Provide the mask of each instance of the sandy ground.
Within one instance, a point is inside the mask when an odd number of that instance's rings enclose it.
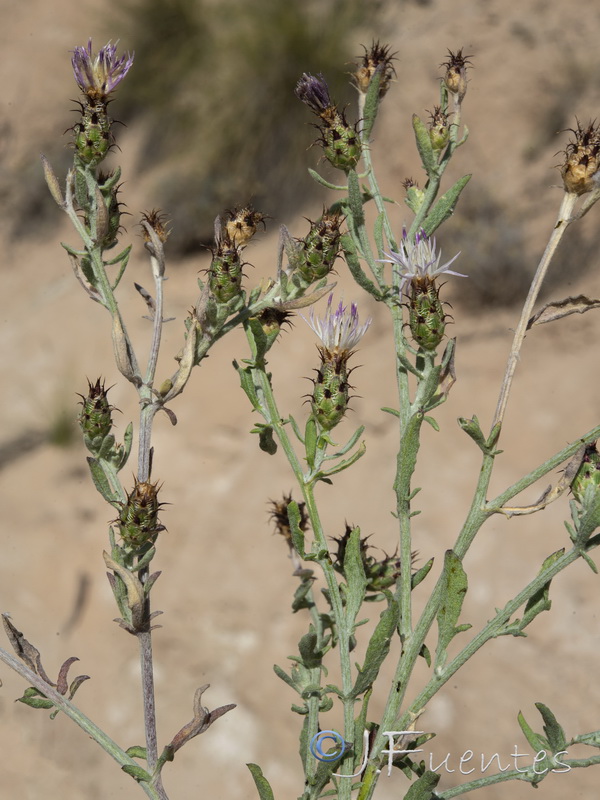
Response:
[[[155,428],[155,477],[164,481],[165,525],[155,566],[163,572],[153,594],[164,627],[155,636],[156,676],[161,743],[190,719],[194,688],[209,682],[208,705],[237,702],[238,708],[181,751],[164,776],[172,798],[218,797],[234,800],[256,796],[245,762],[259,762],[280,799],[301,793],[297,743],[300,720],[288,710],[295,698],[271,670],[293,653],[307,621],[288,612],[296,584],[283,542],[271,535],[266,502],[291,489],[291,475],[281,457],[264,455],[248,432],[254,422],[230,362],[247,354],[241,335],[221,342],[174,406],[180,424],[172,429],[164,415]],[[113,367],[107,315],[87,300],[73,278],[59,240],[76,241],[57,210],[55,226],[40,240],[33,208],[26,227],[35,235],[10,241],[6,221],[1,221],[3,262],[0,307],[2,370],[0,444],[6,457],[0,477],[3,513],[0,606],[39,648],[51,676],[71,654],[82,660],[75,668],[93,677],[77,696],[81,707],[125,747],[142,742],[136,642],[111,621],[116,614],[101,558],[110,513],[89,482],[83,446],[52,447],[43,438],[62,413],[75,414],[76,394],[100,374],[112,385],[111,400],[120,409],[119,432],[137,413],[134,397]],[[466,106],[472,138],[456,169],[473,171],[483,187],[524,215],[530,240],[539,251],[553,223],[560,196],[551,167],[565,139],[546,142],[538,127],[564,87],[574,63],[596,74],[600,5],[591,2],[574,14],[566,0],[457,3],[404,6],[388,13],[386,37],[400,53],[398,85],[386,103],[374,143],[376,164],[393,151],[392,167],[385,170],[384,191],[399,197],[401,179],[417,171],[411,149],[409,114],[434,105],[433,82],[446,49],[464,46],[476,62]],[[528,751],[515,719],[520,709],[539,730],[535,701],[551,707],[570,735],[600,728],[598,577],[578,563],[552,585],[553,609],[535,622],[527,639],[497,641],[478,654],[433,703],[422,724],[440,733],[429,749],[436,765],[450,752],[450,769],[467,749],[488,757]],[[119,38],[101,22],[102,3],[59,0],[1,1],[2,195],[8,206],[14,171],[27,175],[39,152],[56,150],[74,92],[67,51],[88,38]],[[415,601],[421,603],[465,515],[479,466],[478,450],[456,426],[456,417],[477,414],[486,426],[492,415],[517,312],[495,311],[474,316],[455,310],[458,383],[437,416],[442,432],[425,431],[417,484],[422,486],[415,542],[422,564],[433,554],[437,564]],[[492,488],[497,492],[598,422],[598,374],[589,361],[600,332],[600,320],[590,314],[540,328],[528,337],[518,372]],[[138,790],[80,730],[61,715],[54,721],[13,702],[24,687],[5,667],[0,668],[0,797],[70,799],[142,796]],[[347,519],[389,552],[396,546],[391,487],[396,446],[394,420],[379,408],[394,405],[393,357],[386,338],[391,328],[381,309],[365,301],[361,308],[375,319],[355,361],[358,398],[339,435],[350,435],[355,424],[366,425],[367,456],[322,493],[326,531],[339,536]],[[569,516],[566,497],[544,512],[526,519],[491,519],[465,562],[470,582],[463,619],[480,626],[536,573],[545,556],[568,543],[562,520]],[[303,419],[303,400],[316,356],[312,332],[300,321],[282,337],[270,360],[282,411]],[[167,327],[161,369],[169,375],[179,344],[182,318],[195,299],[196,273],[207,264],[201,257],[173,267],[167,287],[167,312],[178,319]],[[121,298],[126,318],[140,350],[149,337],[132,281],[148,282],[148,267],[138,238]],[[537,792],[545,799],[596,797],[599,774],[593,769],[549,777]],[[251,282],[274,272],[276,234],[253,245]],[[597,85],[590,81],[582,93],[574,92],[570,117],[594,118],[598,105]],[[124,197],[131,211],[153,206],[136,174],[128,174]],[[513,783],[480,791],[485,800],[530,797],[529,785]],[[596,271],[562,288],[562,294],[600,295],[600,277]],[[382,778],[379,796],[396,800],[407,790],[404,777]],[[125,166],[132,163],[137,131],[129,130],[120,141]],[[577,261],[577,236],[573,236],[559,263],[564,271]],[[441,789],[460,782],[460,773],[443,770]],[[343,272],[338,283],[348,299],[358,297]],[[585,238],[597,223],[593,211],[577,233]],[[301,234],[301,218],[284,221]],[[533,501],[543,487],[534,487],[524,500]]]

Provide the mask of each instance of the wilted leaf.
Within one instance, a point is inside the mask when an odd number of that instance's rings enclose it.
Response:
[[[553,301],[548,303],[529,319],[527,326],[528,331],[534,326],[557,320],[572,314],[577,313],[583,314],[587,311],[600,307],[600,300],[591,299],[582,294],[575,297],[568,297],[561,301]]]

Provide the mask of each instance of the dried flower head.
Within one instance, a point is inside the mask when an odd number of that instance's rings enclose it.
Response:
[[[600,151],[600,130],[595,122],[590,121],[587,127],[583,128],[577,120],[577,129],[570,129],[575,137],[574,141],[569,142],[565,151],[566,160],[561,167],[561,173],[566,191],[575,194],[580,195],[588,192],[599,185]]]
[[[255,234],[259,224],[262,224],[264,229],[266,229],[265,221],[267,216],[249,206],[241,209],[237,209],[227,212],[229,217],[225,225],[225,229],[231,243],[239,247],[245,246]]]
[[[361,325],[359,321],[358,309],[355,303],[351,304],[349,314],[342,300],[334,311],[333,308],[333,295],[330,295],[324,317],[319,318],[315,317],[314,306],[311,310],[309,320],[305,320],[321,340],[324,349],[332,354],[348,353],[348,357],[367,331],[371,323],[371,318]]]
[[[142,213],[142,223],[145,223],[152,229],[160,241],[164,244],[167,240],[172,230],[167,227],[169,221],[166,215],[158,209],[152,209],[151,211]],[[144,225],[142,224],[142,236],[145,242],[151,242],[149,234]]]
[[[395,53],[390,53],[390,45],[380,45],[379,41],[374,41],[368,50],[363,44],[364,53],[356,71],[353,76],[357,90],[363,94],[367,93],[370,83],[377,70],[381,73],[381,81],[379,87],[379,97],[382,98],[387,92],[391,82],[396,73],[395,69],[392,63],[395,58]]]
[[[394,265],[401,280],[400,287],[401,292],[406,289],[408,284],[418,281],[432,283],[437,276],[445,273],[461,277],[467,276],[449,269],[450,265],[454,262],[460,253],[456,254],[451,260],[440,265],[441,257],[441,252],[436,252],[436,238],[429,238],[422,229],[417,233],[414,242],[409,238],[406,229],[404,229],[398,252],[391,251],[383,261]]]
[[[92,53],[92,41],[90,37],[87,47],[76,47],[72,54],[72,65],[76,81],[84,94],[94,101],[105,101],[123,79],[133,64],[134,54],[126,53],[117,59],[116,52],[116,45],[109,43],[102,47],[95,57]]]
[[[443,79],[448,91],[452,93],[460,103],[464,97],[467,89],[467,80],[466,75],[467,65],[473,66],[469,56],[463,55],[462,48],[455,53],[449,50],[447,60],[440,65],[446,67],[446,72]]]

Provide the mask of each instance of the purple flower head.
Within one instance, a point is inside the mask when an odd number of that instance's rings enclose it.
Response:
[[[466,275],[450,270],[450,266],[461,253],[457,253],[449,262],[440,265],[441,251],[436,253],[436,238],[429,239],[422,229],[417,233],[414,242],[409,239],[406,229],[403,229],[403,235],[400,244],[399,252],[384,253],[388,257],[380,260],[393,264],[397,269],[397,274],[401,277],[400,289],[401,293],[411,281],[425,280],[431,282],[438,276],[444,273],[461,277],[467,277]]]
[[[301,78],[296,85],[295,92],[296,96],[310,108],[315,113],[319,115],[334,105],[331,100],[327,84],[322,74],[320,74],[316,77],[304,72]]]
[[[337,308],[333,311],[333,295],[330,295],[324,317],[315,318],[314,307],[311,309],[310,318],[307,322],[320,339],[325,349],[330,352],[345,352],[353,350],[366,332],[371,323],[371,318],[361,325],[356,304],[352,302],[349,313],[341,300]]]
[[[104,101],[116,88],[126,75],[133,63],[134,55],[127,53],[117,59],[116,52],[116,45],[109,43],[102,47],[95,58],[92,53],[92,41],[90,37],[87,47],[76,47],[72,54],[72,64],[75,78],[82,91],[93,100],[99,100]]]

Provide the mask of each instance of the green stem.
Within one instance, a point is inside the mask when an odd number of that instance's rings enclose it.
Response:
[[[496,615],[438,674],[434,676],[426,687],[417,697],[403,717],[400,723],[405,722],[410,723],[412,719],[420,714],[430,700],[451,677],[483,646],[491,639],[499,635],[501,628],[505,625],[521,606],[542,589],[559,573],[581,556],[579,549],[575,548],[562,555],[551,565],[547,569],[540,573],[500,611]]]
[[[347,620],[339,587],[329,552],[328,542],[321,523],[314,495],[314,480],[304,474],[300,463],[285,429],[274,398],[269,378],[264,369],[255,367],[252,371],[256,390],[263,416],[271,426],[286,455],[298,483],[301,489],[315,540],[317,552],[326,554],[318,558],[318,562],[323,572],[329,595],[334,622],[338,633],[338,645],[341,671],[345,729],[344,736],[346,741],[354,743],[354,699],[350,697],[353,685],[350,655],[350,640],[352,631],[348,630]],[[351,795],[352,780],[340,779],[339,800],[349,800]],[[340,772],[352,773],[353,756],[351,752],[342,762]]]

